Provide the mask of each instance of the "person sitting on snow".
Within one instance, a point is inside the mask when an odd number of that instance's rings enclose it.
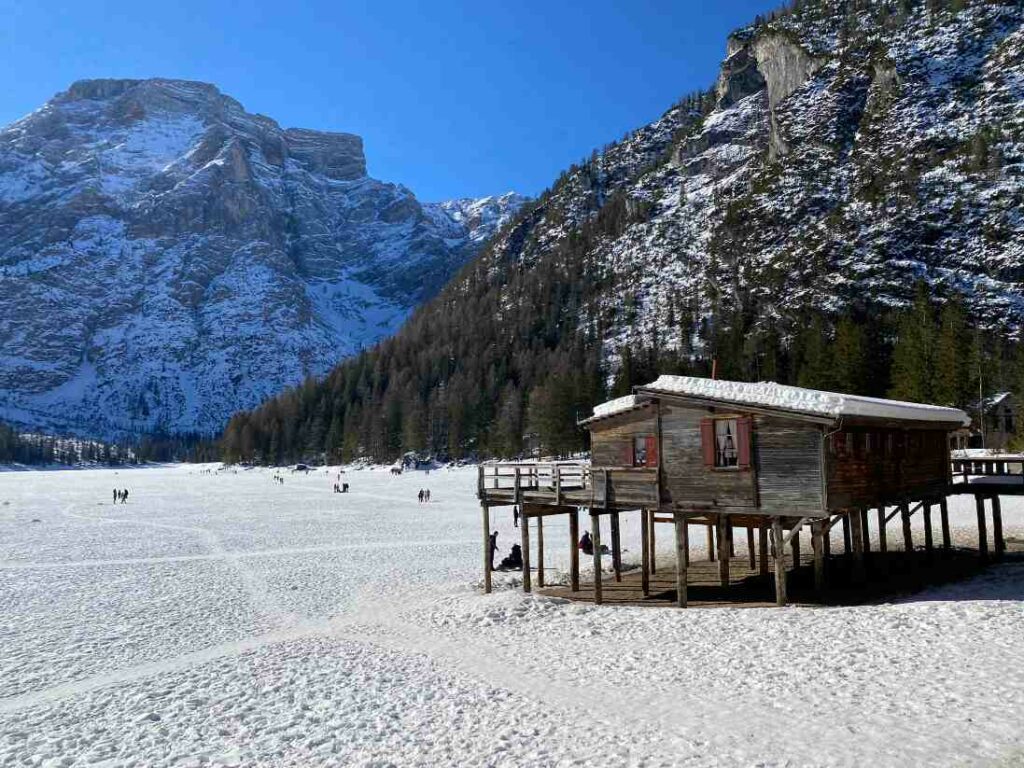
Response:
[[[580,550],[582,550],[585,555],[593,555],[593,542],[591,537],[589,531],[585,531],[579,542],[578,546]]]
[[[519,544],[514,544],[511,549],[511,553],[502,560],[498,570],[521,570],[523,566],[522,550]]]

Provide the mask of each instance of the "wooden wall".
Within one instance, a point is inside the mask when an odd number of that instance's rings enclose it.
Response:
[[[823,431],[820,425],[777,417],[759,416],[755,420],[754,452],[761,506],[766,513],[813,515],[823,512],[823,481],[821,461]]]
[[[591,436],[592,466],[597,467],[623,467],[623,451],[632,444],[635,437],[651,436],[657,434],[657,413],[655,407],[648,407],[636,411],[632,411],[592,425]]]

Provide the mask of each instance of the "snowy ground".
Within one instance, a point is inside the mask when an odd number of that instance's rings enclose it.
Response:
[[[1024,765],[1024,562],[1009,562],[974,580],[924,593],[901,603],[857,608],[699,609],[598,608],[521,595],[503,575],[495,595],[479,595],[481,533],[473,469],[391,476],[384,470],[349,471],[350,495],[332,494],[333,475],[316,472],[275,483],[272,469],[206,474],[192,466],[116,472],[110,470],[0,474],[0,765],[683,765]],[[557,568],[568,563],[568,536],[564,521],[545,525],[548,560]],[[967,500],[954,501],[952,519],[958,535],[972,541],[974,514]],[[1005,500],[1007,535],[1024,536],[1024,502]],[[516,539],[509,513],[501,512],[495,521],[503,551]],[[624,546],[636,553],[639,525],[633,514],[623,527]],[[131,488],[128,506],[111,505],[113,487]],[[414,495],[429,486],[434,500],[421,506]]]

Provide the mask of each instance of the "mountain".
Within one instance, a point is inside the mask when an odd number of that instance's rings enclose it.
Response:
[[[408,188],[368,177],[360,136],[281,127],[269,117],[247,113],[239,103],[206,83],[154,80],[82,80],[0,134],[0,417],[30,426],[104,436],[150,432],[215,432],[237,408],[250,406],[309,375],[323,374],[341,359],[396,329],[412,308],[432,295],[525,200],[517,195],[423,205]]]
[[[284,393],[259,409],[236,416],[225,436],[226,456],[271,461],[323,450],[331,457],[394,455],[400,449],[515,454],[526,431],[537,432],[554,450],[580,447],[572,420],[611,390],[618,393],[660,370],[719,374],[961,404],[979,386],[1024,389],[1024,355],[1019,344],[1024,314],[1024,9],[1020,3],[989,0],[801,0],[730,35],[719,78],[710,90],[685,98],[653,122],[567,170],[541,198],[527,205],[437,297],[415,313],[393,339],[335,369],[323,382]]]

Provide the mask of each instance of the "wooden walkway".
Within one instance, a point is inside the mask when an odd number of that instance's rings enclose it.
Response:
[[[804,557],[800,568],[792,570],[792,557],[787,555],[787,590],[791,604],[812,605],[854,605],[878,602],[913,593],[923,588],[961,580],[976,575],[985,569],[977,550],[956,548],[945,558],[940,551],[933,551],[931,558],[923,549],[915,550],[912,558],[902,551],[869,552],[866,559],[867,579],[856,585],[852,579],[852,562],[842,554],[832,555],[826,562],[829,589],[823,602],[815,593],[813,569],[809,557]],[[719,584],[719,562],[694,559],[690,562],[687,581],[688,603],[689,607],[775,607],[774,576],[765,577],[750,567],[748,556],[730,558],[730,585],[726,588]],[[658,561],[658,571],[650,577],[650,594],[646,597],[642,594],[640,568],[622,573],[622,581],[616,583],[613,574],[606,572],[601,580],[604,604],[676,607],[675,564],[666,558]],[[593,602],[593,583],[580,583],[580,592],[572,592],[568,586],[548,586],[535,590],[540,594],[582,602]],[[1007,539],[1006,558],[1012,560],[1024,560],[1024,540]]]

